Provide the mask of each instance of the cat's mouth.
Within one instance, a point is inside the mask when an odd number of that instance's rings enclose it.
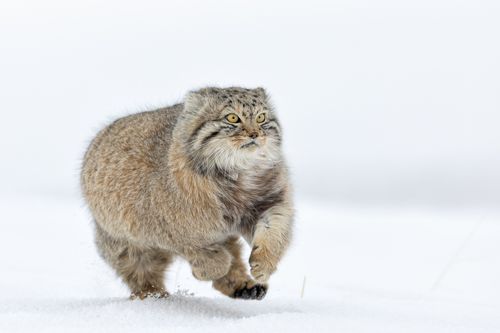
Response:
[[[242,149],[253,147],[257,147],[259,146],[257,142],[254,139],[250,140],[250,141],[246,143],[239,147]]]

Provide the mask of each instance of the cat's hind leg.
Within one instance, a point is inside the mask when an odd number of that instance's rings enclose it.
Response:
[[[102,229],[96,225],[96,244],[101,255],[105,260],[117,273],[129,287],[132,299],[138,298],[143,299],[147,297],[167,297],[168,293],[165,288],[164,283],[164,276],[167,266],[173,261],[173,257],[171,253],[160,249],[142,248],[136,246],[125,240],[117,239],[112,237]]]

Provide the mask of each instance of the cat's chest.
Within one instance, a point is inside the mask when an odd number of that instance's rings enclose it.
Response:
[[[246,224],[251,225],[255,224],[265,211],[278,202],[276,194],[281,192],[276,180],[277,176],[275,171],[271,170],[260,174],[240,175],[236,178],[231,179],[227,179],[221,184],[219,197],[221,204],[224,220],[232,225]]]

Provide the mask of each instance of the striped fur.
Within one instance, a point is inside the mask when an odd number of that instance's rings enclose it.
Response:
[[[96,223],[96,241],[100,254],[117,272],[129,286],[133,294],[141,298],[151,295],[166,295],[163,273],[174,256],[180,256],[190,263],[195,277],[202,280],[212,280],[216,289],[231,297],[262,298],[267,287],[267,281],[276,268],[290,241],[293,216],[293,209],[287,171],[281,148],[281,127],[264,89],[224,88],[205,88],[189,93],[182,104],[147,112],[140,113],[119,119],[98,133],[85,154],[81,175],[82,192]],[[242,236],[253,247],[250,258],[251,276],[247,273],[239,251],[238,236]],[[241,122],[229,123],[225,117],[231,113],[237,114]],[[265,113],[267,120],[259,125],[255,118],[261,113]]]

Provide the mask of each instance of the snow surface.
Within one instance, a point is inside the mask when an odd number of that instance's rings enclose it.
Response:
[[[0,201],[2,215],[0,239],[0,260],[2,267],[0,278],[0,332],[66,332],[71,331],[116,332],[198,332],[236,331],[241,332],[387,332],[500,332],[500,242],[499,213],[484,211],[434,211],[411,208],[399,209],[361,206],[339,207],[327,202],[322,203],[300,200],[297,206],[298,214],[295,239],[292,248],[271,281],[271,286],[266,299],[260,302],[229,299],[212,290],[209,283],[195,281],[186,263],[176,262],[169,270],[167,284],[172,296],[163,300],[129,301],[128,291],[100,259],[94,248],[89,214],[77,198],[3,196]],[[301,298],[305,278],[305,287]]]

